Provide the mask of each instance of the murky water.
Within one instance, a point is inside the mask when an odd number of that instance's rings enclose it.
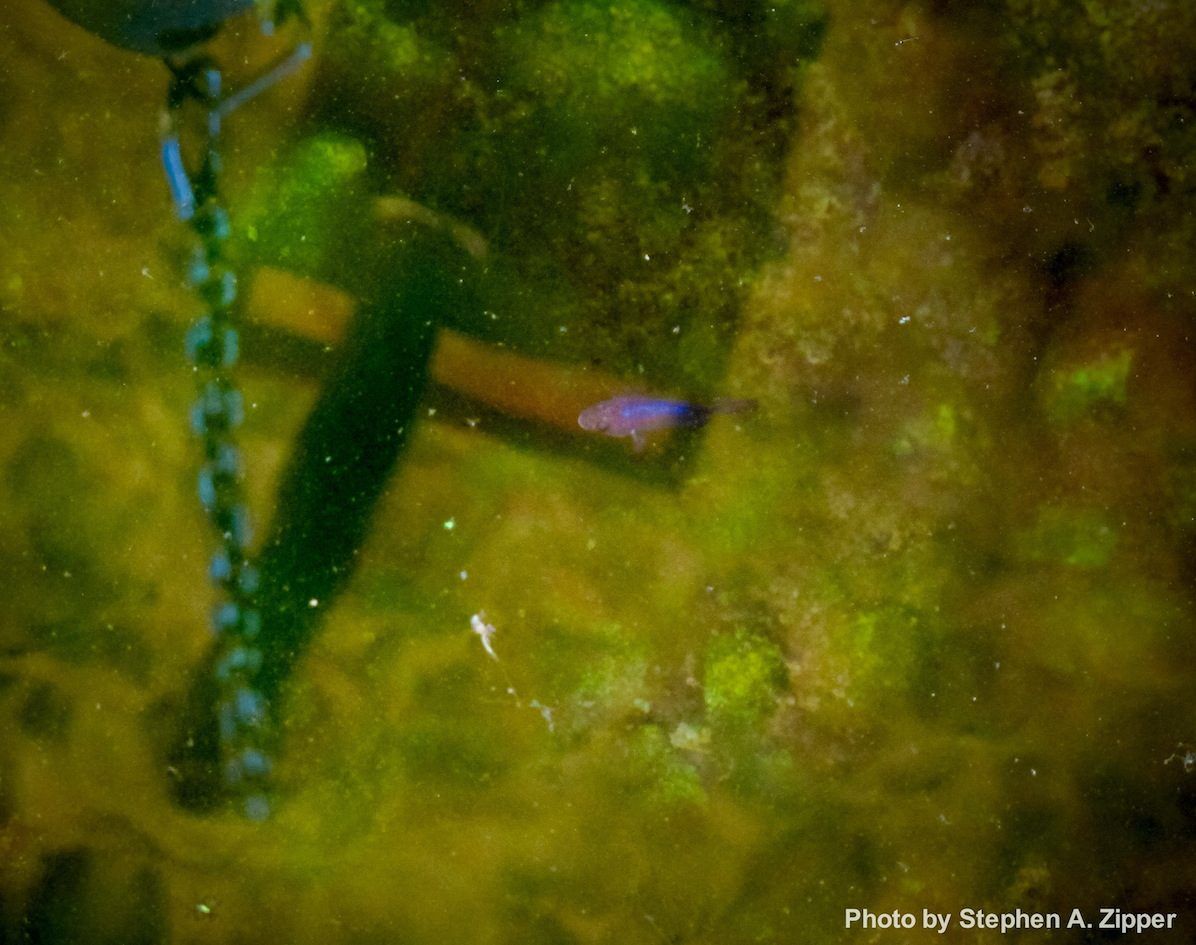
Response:
[[[211,615],[223,598],[208,573],[218,542],[196,491],[202,450],[189,424],[197,384],[184,339],[207,303],[184,279],[195,236],[174,216],[158,156],[168,73],[160,61],[105,44],[36,0],[19,0],[0,13],[0,942],[888,942],[1105,941],[1100,908],[1163,915],[1149,940],[1180,943],[1195,936],[1196,710],[1192,698],[1196,473],[1194,104],[1190,61],[1196,15],[1182,2],[939,4],[602,0],[470,5],[348,0],[310,4],[313,60],[225,119],[219,197],[230,213],[244,424],[236,431],[262,629],[238,630],[263,663],[221,678]],[[575,424],[582,407],[628,392],[693,399],[753,398],[756,410],[649,437],[643,450]],[[259,700],[267,818],[232,777],[220,701],[243,690]],[[246,14],[205,47],[235,89],[299,41],[296,23],[263,38]],[[1061,929],[961,929],[965,909],[1060,916]],[[865,928],[848,910],[911,914],[914,929]],[[182,111],[184,153],[195,154],[204,116],[194,102]],[[922,928],[924,910],[952,915],[946,936]]]

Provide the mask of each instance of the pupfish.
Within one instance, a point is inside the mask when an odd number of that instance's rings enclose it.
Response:
[[[600,432],[613,437],[630,437],[635,448],[640,451],[644,445],[643,433],[680,427],[694,427],[704,425],[713,415],[744,413],[754,409],[757,403],[752,400],[718,399],[709,404],[698,404],[681,400],[665,399],[639,395],[625,395],[603,401],[586,408],[578,417],[579,426],[587,431]]]

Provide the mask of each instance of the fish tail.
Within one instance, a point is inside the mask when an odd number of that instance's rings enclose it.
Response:
[[[739,414],[753,412],[759,405],[755,399],[717,398],[710,404],[709,409],[711,413],[730,414]]]

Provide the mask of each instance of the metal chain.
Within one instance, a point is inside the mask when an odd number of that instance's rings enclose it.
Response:
[[[210,564],[210,577],[221,593],[212,620],[216,641],[212,667],[222,780],[228,790],[239,798],[245,816],[259,821],[271,812],[267,791],[271,765],[268,750],[271,724],[268,701],[253,683],[264,658],[258,642],[262,619],[256,597],[260,577],[247,552],[250,537],[249,518],[242,490],[242,461],[235,434],[244,417],[243,398],[232,375],[239,351],[237,274],[228,257],[229,217],[219,195],[221,118],[231,110],[221,88],[221,70],[208,58],[199,58],[176,68],[168,96],[167,125],[162,148],[163,163],[178,215],[187,222],[198,239],[187,268],[187,281],[204,305],[203,313],[186,334],[186,353],[197,375],[199,395],[191,411],[191,426],[201,442],[203,458],[197,481],[198,497],[217,534],[219,546]],[[199,170],[188,175],[178,132],[183,105],[195,100],[206,110]]]

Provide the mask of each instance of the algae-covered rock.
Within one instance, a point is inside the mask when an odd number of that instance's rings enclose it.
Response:
[[[370,82],[374,91],[396,81],[408,84],[433,80],[450,73],[452,56],[426,37],[413,24],[398,22],[387,15],[386,5],[378,0],[349,0],[338,6],[339,20],[331,35],[326,54],[331,66],[351,71],[361,81]]]
[[[703,802],[707,797],[696,767],[684,758],[673,744],[668,733],[657,724],[645,724],[637,728],[627,744],[627,750],[633,769],[631,775],[646,782],[648,799],[657,803]]]
[[[838,670],[837,677],[841,684],[840,694],[851,705],[881,705],[889,694],[905,692],[918,684],[922,656],[928,647],[934,628],[915,611],[897,604],[857,610],[845,616],[844,625],[833,636],[827,656],[829,670]]]
[[[788,679],[783,655],[774,642],[742,628],[733,633],[714,637],[707,650],[703,680],[705,704],[711,720],[716,724],[736,726],[757,724],[771,714]]]
[[[1058,366],[1051,374],[1045,394],[1047,411],[1053,421],[1064,423],[1071,422],[1105,409],[1122,407],[1126,404],[1127,390],[1133,359],[1133,351],[1123,349],[1080,364]]]
[[[732,104],[735,91],[728,66],[709,33],[676,7],[645,0],[566,0],[549,5],[504,34],[503,54],[513,91],[528,100],[527,120],[542,136],[549,149],[528,154],[534,160],[552,157],[552,172],[565,184],[601,151],[640,159],[654,176],[684,177],[709,149],[719,118]]]
[[[336,12],[319,111],[328,125],[365,143],[378,184],[477,232],[491,249],[486,320],[456,328],[555,358],[600,362],[619,373],[641,373],[658,384],[702,391],[715,386],[735,324],[746,272],[775,249],[772,229],[782,150],[786,145],[799,71],[817,50],[826,16],[818,4],[683,5],[647,0],[569,0],[514,9],[355,0]]]
[[[644,646],[619,625],[603,626],[595,635],[601,649],[586,660],[570,699],[578,724],[589,727],[600,721],[615,718],[643,716],[645,708],[650,708],[651,691],[648,680],[648,653]]]
[[[337,282],[344,280],[343,272],[351,268],[356,257],[345,248],[369,246],[370,217],[365,176],[367,160],[365,148],[358,140],[326,132],[300,141],[275,164],[259,172],[253,193],[237,218],[246,251],[256,260]]]
[[[1191,97],[1178,90],[1190,88],[1189,52],[1196,40],[1196,7],[1184,2],[1130,3],[1101,0],[1072,3],[1061,0],[1005,0],[994,24],[1009,55],[1009,79],[1022,78],[1020,105],[1013,144],[1026,159],[1021,169],[1023,201],[1032,214],[1035,240],[1047,255],[1083,246],[1099,254],[1115,251],[1128,232],[1136,230],[1135,251],[1145,253],[1144,276],[1166,282],[1170,273],[1183,266],[1192,238],[1192,218],[1179,194],[1189,193],[1196,148]]]
[[[1190,445],[1185,449],[1178,449],[1172,460],[1172,467],[1168,476],[1167,489],[1169,501],[1169,521],[1179,533],[1190,535],[1196,532],[1196,446]]]
[[[1029,560],[1059,563],[1078,568],[1097,568],[1107,565],[1118,543],[1118,534],[1105,515],[1094,509],[1080,509],[1050,506],[1041,511],[1035,524],[1024,534],[1022,547]]]

